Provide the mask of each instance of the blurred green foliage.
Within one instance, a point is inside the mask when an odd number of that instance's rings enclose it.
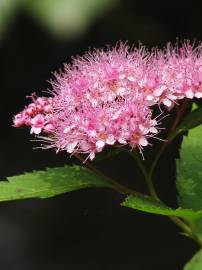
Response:
[[[5,35],[6,31],[11,25],[12,22],[16,15],[18,10],[19,4],[21,0],[0,0],[0,40]]]
[[[8,29],[12,24],[19,13],[23,12],[33,17],[37,22],[40,25],[46,29],[56,37],[59,38],[75,38],[79,36],[85,32],[94,20],[98,17],[103,15],[112,7],[120,1],[118,0],[0,0],[0,39],[2,39]]]

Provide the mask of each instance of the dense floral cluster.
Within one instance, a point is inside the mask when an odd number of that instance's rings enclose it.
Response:
[[[42,133],[49,143],[49,147],[53,147],[58,150],[65,150],[69,153],[86,153],[92,160],[97,152],[101,152],[105,145],[128,145],[132,148],[137,147],[141,150],[144,146],[148,145],[148,139],[158,133],[157,122],[152,116],[152,105],[162,105],[169,108],[177,104],[177,100],[185,98],[202,98],[202,44],[195,49],[188,42],[180,48],[172,47],[168,45],[166,49],[149,52],[142,46],[130,50],[128,46],[121,44],[113,49],[103,50],[96,50],[81,57],[74,59],[72,65],[65,65],[62,74],[55,74],[56,79],[52,83],[52,97],[32,97],[33,101],[19,114],[14,117],[14,127],[31,126],[31,133],[38,134]]]
[[[22,112],[14,116],[14,126],[16,127],[27,126],[31,126],[31,130],[30,133],[39,134],[42,132],[49,133],[50,133],[54,130],[54,126],[51,124],[50,119],[50,115],[52,112],[53,99],[50,96],[49,98],[45,97],[36,97],[35,93],[33,93],[31,97],[33,102],[26,107],[25,108]]]

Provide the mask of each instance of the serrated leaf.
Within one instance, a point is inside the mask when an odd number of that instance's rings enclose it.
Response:
[[[190,208],[194,210],[202,210],[202,125],[196,128],[195,128],[189,132],[188,136],[184,138],[180,152],[180,158],[177,162],[177,186],[179,194],[179,201],[181,206]]]
[[[200,216],[202,216],[202,211],[198,211],[194,212],[193,210],[187,209],[177,208],[179,209],[173,209],[168,207],[162,203],[154,200],[147,196],[137,196],[131,195],[126,198],[126,199],[122,204],[123,206],[135,209],[141,211],[154,214],[170,216],[184,217],[189,218],[196,218]]]
[[[180,152],[180,158],[177,162],[177,186],[179,197],[179,205],[184,208],[189,208],[195,211],[202,211],[202,140],[202,125],[189,131],[188,136],[184,138]],[[192,221],[196,232],[202,240],[202,218]]]
[[[44,171],[38,171],[30,172],[20,175],[16,176],[8,177],[8,181],[0,181],[0,201],[16,200],[20,199],[33,198],[46,198],[51,197],[71,191],[89,187],[111,187],[111,185],[103,180],[88,169],[80,166],[64,166],[66,167],[49,168]]]
[[[202,250],[200,250],[200,251],[196,253],[192,259],[185,265],[184,270],[201,270],[202,268]]]
[[[176,131],[176,133],[178,133],[189,130],[190,129],[194,128],[202,124],[202,107],[198,107],[200,108],[195,109],[189,113],[178,127]]]

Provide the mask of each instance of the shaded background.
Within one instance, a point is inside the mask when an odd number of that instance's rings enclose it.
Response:
[[[106,44],[114,44],[119,40],[128,40],[129,45],[140,41],[148,47],[156,46],[163,47],[167,41],[175,41],[177,36],[181,41],[185,38],[192,40],[202,40],[201,15],[201,1],[173,1],[85,0],[0,0],[0,54],[1,68],[0,83],[1,95],[0,118],[1,128],[0,175],[2,179],[8,176],[36,169],[42,169],[77,162],[65,153],[56,154],[52,151],[32,150],[37,144],[32,142],[27,130],[15,130],[12,126],[12,116],[23,108],[26,102],[25,96],[35,91],[40,95],[41,91],[49,87],[47,80],[51,78],[51,72],[60,68],[62,63],[71,61],[71,55],[81,54],[90,47],[102,47]],[[36,270],[78,270],[82,269],[95,270],[125,270],[129,269],[140,270],[177,270],[182,269],[182,265],[190,258],[197,248],[192,241],[179,234],[178,228],[164,217],[145,214],[118,206],[123,197],[110,190],[88,189],[45,200],[30,200],[4,203],[0,203],[0,266],[2,270]],[[172,206],[176,206],[175,189],[175,170],[174,159],[178,156],[179,138],[164,154],[156,170],[155,180],[159,193]],[[144,185],[142,177],[129,157],[122,155],[107,161],[99,167],[104,171],[119,180],[141,191],[146,191]],[[146,163],[150,161],[158,146],[158,142],[154,142],[154,147],[145,152]],[[172,117],[163,124],[169,127]]]

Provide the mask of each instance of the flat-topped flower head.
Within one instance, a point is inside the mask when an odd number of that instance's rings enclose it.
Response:
[[[31,133],[42,135],[44,140],[48,142],[47,148],[54,147],[57,151],[64,150],[71,154],[84,153],[91,159],[107,145],[122,146],[128,146],[132,149],[138,147],[140,151],[149,144],[149,138],[155,136],[158,132],[156,120],[152,118],[153,105],[171,108],[182,98],[202,98],[202,48],[201,44],[195,49],[187,42],[180,48],[172,48],[169,44],[165,50],[154,49],[150,52],[142,46],[130,49],[127,45],[120,43],[115,48],[104,50],[95,50],[91,53],[87,53],[82,57],[73,58],[73,64],[64,66],[64,71],[60,73],[55,73],[55,78],[52,82],[52,98],[32,96],[32,102],[20,113],[14,117],[14,127],[31,126]]]
[[[160,72],[160,81],[161,87],[165,87],[165,91],[163,91],[163,94],[166,93],[168,99],[171,101],[177,100],[185,98],[192,99],[195,97],[200,99],[202,96],[202,46],[201,42],[196,48],[187,41],[182,47],[174,47],[170,44],[168,44],[164,52],[159,51],[156,61],[156,66]]]
[[[124,145],[129,144],[133,148],[137,146],[140,149],[148,144],[147,138],[157,133],[157,129],[154,127],[157,125],[156,121],[151,119],[151,109],[143,103],[136,99],[135,101],[123,100],[115,101],[98,106],[94,106],[90,103],[84,102],[78,107],[72,108],[70,112],[65,111],[66,106],[55,114],[56,120],[54,124],[55,129],[52,138],[52,143],[49,147],[53,146],[60,150],[65,150],[70,153],[76,153],[74,152],[90,154],[90,159],[94,158],[96,152],[101,152],[106,145]]]

